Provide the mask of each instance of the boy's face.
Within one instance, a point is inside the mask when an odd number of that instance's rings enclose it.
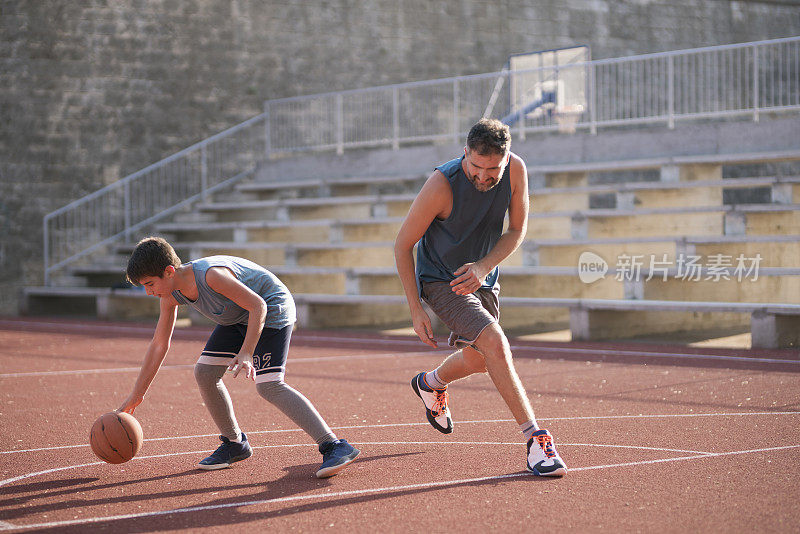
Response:
[[[161,298],[170,295],[174,289],[174,282],[175,268],[172,266],[168,266],[161,277],[151,276],[147,276],[140,279],[139,282],[145,289],[147,294]]]

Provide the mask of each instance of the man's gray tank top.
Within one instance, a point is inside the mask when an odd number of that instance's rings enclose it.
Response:
[[[227,267],[239,281],[263,298],[267,305],[267,315],[264,327],[278,329],[293,324],[296,320],[295,303],[288,289],[275,275],[254,262],[239,257],[218,255],[202,258],[189,263],[192,267],[199,295],[196,301],[189,300],[178,290],[171,292],[178,303],[189,305],[216,323],[221,325],[248,324],[249,312],[229,299],[210,288],[206,281],[207,270],[212,267]]]
[[[418,282],[451,281],[457,277],[452,273],[464,264],[478,261],[489,253],[502,235],[505,216],[511,200],[510,164],[506,168],[500,182],[489,191],[481,192],[470,182],[462,168],[463,155],[436,168],[448,179],[452,191],[453,201],[451,213],[447,219],[434,219],[418,244],[417,251],[416,273]],[[495,268],[486,278],[482,287],[489,288],[498,288],[499,268]]]

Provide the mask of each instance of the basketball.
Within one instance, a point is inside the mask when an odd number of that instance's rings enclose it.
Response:
[[[95,455],[105,462],[112,464],[118,464],[126,462],[133,458],[140,450],[143,440],[143,432],[140,424],[133,415],[123,412],[109,412],[98,418],[93,425],[90,432],[90,445]]]

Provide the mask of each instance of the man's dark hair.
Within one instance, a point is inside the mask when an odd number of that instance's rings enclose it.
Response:
[[[181,262],[174,249],[165,239],[158,237],[148,237],[139,241],[129,259],[126,271],[126,278],[132,285],[140,285],[139,281],[145,277],[162,277],[165,269],[169,266],[179,267]]]
[[[496,154],[501,155],[505,155],[510,149],[511,137],[509,127],[496,119],[489,119],[483,118],[471,128],[467,137],[467,148],[471,151],[483,156]]]

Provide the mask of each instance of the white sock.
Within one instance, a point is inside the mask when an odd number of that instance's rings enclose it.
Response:
[[[436,370],[426,373],[425,378],[426,383],[432,388],[437,389],[445,389],[448,383],[440,379],[437,370]]]
[[[229,440],[232,442],[237,443],[241,443],[242,441],[242,434],[240,431],[237,435],[236,439]]]
[[[530,420],[520,425],[520,428],[525,437],[526,440],[529,440],[535,432],[539,430],[538,425],[535,420]]]

